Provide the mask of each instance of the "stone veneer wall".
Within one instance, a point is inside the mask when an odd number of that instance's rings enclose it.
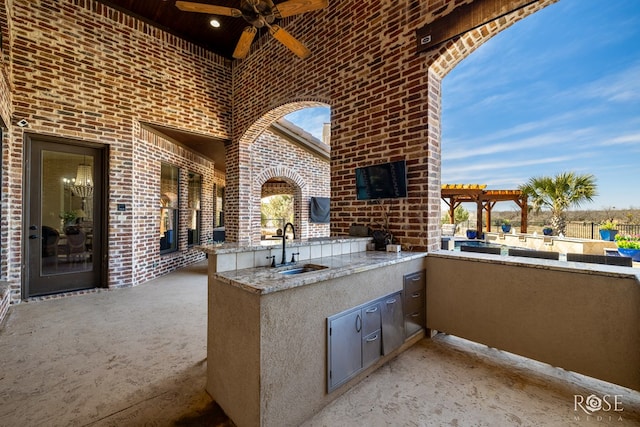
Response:
[[[231,138],[231,66],[230,62],[93,0],[14,0],[1,2],[4,52],[0,85],[10,88],[11,99],[3,89],[0,99],[0,113],[9,129],[2,148],[2,228],[0,236],[2,247],[2,279],[10,283],[13,303],[21,299],[23,163],[23,137],[26,132],[36,135],[54,135],[82,142],[100,143],[109,146],[108,231],[108,286],[114,287],[134,285],[200,258],[201,254],[186,248],[186,236],[180,236],[180,252],[159,257],[159,169],[161,160],[180,166],[184,179],[188,170],[202,174],[205,181],[204,194],[212,191],[213,172],[211,163],[177,146],[153,137],[141,129],[140,122],[167,126],[221,139]],[[21,118],[30,122],[24,129],[14,125]],[[127,211],[118,213],[116,204],[126,204]]]
[[[241,190],[251,184],[253,178],[248,169],[240,168],[250,157],[251,145],[256,135],[278,116],[281,108],[292,102],[318,102],[330,105],[332,113],[331,160],[331,234],[346,234],[353,222],[368,225],[382,222],[388,211],[391,231],[405,248],[435,249],[439,247],[440,219],[440,81],[456,64],[495,34],[556,0],[542,0],[503,18],[480,27],[430,53],[416,54],[415,30],[473,0],[443,0],[426,2],[386,0],[346,0],[330,2],[327,9],[284,20],[284,27],[312,49],[312,56],[301,61],[276,41],[265,37],[254,43],[248,57],[234,66],[233,144],[227,151],[227,164],[236,166],[227,173],[228,205],[230,214],[226,233],[232,241],[251,242],[251,219],[237,214],[251,206],[252,200]],[[356,167],[406,158],[408,166],[409,198],[376,202],[356,201],[354,171]],[[504,2],[509,6],[526,4],[523,0]]]

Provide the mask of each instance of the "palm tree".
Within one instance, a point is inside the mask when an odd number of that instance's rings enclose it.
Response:
[[[525,185],[519,186],[522,193],[528,197],[529,202],[537,213],[544,207],[549,208],[551,212],[551,226],[559,233],[565,234],[566,228],[566,221],[564,215],[566,210],[573,206],[577,206],[586,201],[592,201],[597,194],[596,191],[597,186],[595,177],[590,174],[578,175],[573,172],[558,173],[555,177],[537,177],[531,178]]]

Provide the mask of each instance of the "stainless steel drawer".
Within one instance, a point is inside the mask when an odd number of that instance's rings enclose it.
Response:
[[[382,343],[381,330],[379,329],[369,334],[363,338],[362,347],[362,367],[363,369],[369,366],[381,357],[382,351]]]
[[[362,334],[366,336],[377,330],[381,329],[381,310],[380,306],[378,302],[367,306],[362,309]]]
[[[418,290],[414,291],[405,293],[404,302],[404,312],[407,314],[422,310],[424,307],[424,290]]]
[[[405,316],[405,336],[409,337],[422,329],[424,324],[424,313],[421,311],[415,311],[417,312],[410,313]]]
[[[405,292],[411,292],[416,291],[423,290],[425,286],[425,274],[423,270],[418,272],[412,273],[404,276],[404,288]]]

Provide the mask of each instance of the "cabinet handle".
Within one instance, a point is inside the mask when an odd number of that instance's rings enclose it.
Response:
[[[420,315],[420,313],[418,312],[414,313],[413,313],[409,316],[414,317],[419,317]]]
[[[366,342],[372,342],[377,340],[378,338],[378,334],[376,334],[376,335],[370,338],[366,339]]]
[[[376,307],[370,308],[365,311],[368,314],[377,312],[378,308],[377,305]]]
[[[413,283],[414,282],[416,282],[421,280],[422,279],[418,276],[414,278],[412,278]]]
[[[360,314],[358,314],[356,318],[356,325],[355,323],[356,331],[359,332],[360,332],[362,327],[362,323]]]
[[[387,299],[386,304],[395,304],[397,301],[397,299],[393,298],[393,299],[388,300]]]
[[[413,293],[411,297],[413,298],[417,298],[421,296],[421,293],[420,292],[417,292]]]

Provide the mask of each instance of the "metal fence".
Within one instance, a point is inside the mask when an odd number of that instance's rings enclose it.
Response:
[[[589,239],[600,239],[599,229],[599,223],[591,222],[579,222],[581,223],[571,222],[567,223],[566,232],[566,236],[569,237]],[[616,228],[619,234],[640,234],[640,225],[636,224],[617,224]]]

